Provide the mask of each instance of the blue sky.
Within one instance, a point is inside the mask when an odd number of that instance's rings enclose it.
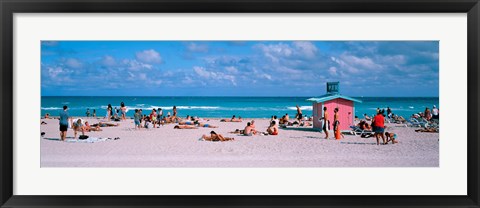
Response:
[[[257,41],[41,41],[41,84],[42,96],[207,96],[316,96],[325,94],[325,83],[329,81],[340,81],[341,94],[353,96],[380,96],[389,97],[412,96],[439,96],[439,41]]]

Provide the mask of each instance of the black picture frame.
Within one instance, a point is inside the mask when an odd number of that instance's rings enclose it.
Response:
[[[339,0],[335,1],[327,0],[222,0],[96,0],[74,1],[60,0],[0,0],[1,18],[1,52],[0,59],[1,67],[0,114],[1,118],[0,139],[0,201],[1,207],[121,207],[370,207],[374,206],[381,207],[391,206],[400,207],[479,207],[479,129],[478,121],[479,115],[479,63],[480,57],[479,48],[479,35],[480,5],[478,0],[411,0],[407,1],[395,0]],[[13,14],[18,13],[191,13],[199,13],[207,12],[218,13],[371,13],[467,13],[468,23],[468,153],[468,194],[464,196],[348,196],[85,196],[35,196],[13,195],[13,121],[17,118],[13,118]]]

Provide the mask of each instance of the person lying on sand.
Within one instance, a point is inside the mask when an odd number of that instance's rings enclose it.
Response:
[[[214,126],[210,124],[204,123],[200,123],[196,122],[196,123],[198,127],[211,128],[218,128],[218,126]]]
[[[203,140],[208,141],[227,141],[234,140],[234,138],[224,137],[220,134],[215,133],[217,132],[211,131],[210,134],[211,134],[210,136],[204,135],[202,137]]]
[[[119,123],[115,124],[108,123],[104,122],[100,122],[96,124],[92,124],[91,126],[94,127],[98,127],[96,126],[103,127],[116,127],[120,125]]]
[[[438,129],[433,127],[426,127],[423,129],[418,129],[414,131],[417,132],[427,132],[434,133],[438,133]]]
[[[98,125],[94,127],[90,125],[88,121],[86,121],[85,124],[85,130],[89,132],[94,131],[102,131],[102,129]]]
[[[177,123],[180,125],[195,125],[195,122],[193,121],[188,120],[186,121],[181,121]]]
[[[386,143],[384,144],[388,144],[388,142],[392,141],[392,144],[398,143],[397,138],[397,134],[390,132],[385,132],[386,139]]]
[[[198,127],[190,125],[176,125],[175,124],[174,129],[198,129]]]
[[[228,133],[237,134],[244,134],[244,130],[236,129],[235,131],[231,132]]]
[[[242,118],[240,117],[237,119],[234,114],[231,119],[221,119],[220,122],[242,122]]]

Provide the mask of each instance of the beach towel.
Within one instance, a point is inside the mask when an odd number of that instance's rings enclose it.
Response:
[[[74,143],[91,143],[102,142],[107,141],[107,138],[90,137],[89,138],[81,140],[81,139],[76,140],[74,139],[70,139],[70,138],[65,140],[65,142]]]

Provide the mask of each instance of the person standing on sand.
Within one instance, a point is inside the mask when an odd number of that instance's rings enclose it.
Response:
[[[173,117],[175,117],[176,119],[177,115],[177,110],[176,106],[173,106]]]
[[[339,125],[340,123],[338,118],[339,118],[338,112],[339,110],[340,109],[336,108],[334,110],[334,121],[333,125],[334,129],[334,135],[336,140],[340,140],[343,136],[340,131]]]
[[[127,109],[124,103],[125,102],[121,102],[120,106],[121,114],[121,119],[125,121],[126,119],[126,115]]]
[[[437,106],[435,105],[433,105],[432,112],[432,119],[437,119],[438,121],[439,117],[439,109],[435,107]]]
[[[135,129],[137,129],[137,127],[140,128],[141,124],[140,126],[141,122],[141,114],[139,110],[137,109],[135,109],[134,118]]]
[[[157,111],[157,115],[158,119],[157,117],[158,123],[159,125],[164,123],[162,123],[163,117],[163,110],[160,108],[156,109],[159,111]]]
[[[60,118],[59,122],[60,128],[60,135],[61,141],[65,141],[67,133],[69,121],[69,117],[70,119],[68,112],[67,113],[68,108],[67,106],[63,106],[63,110],[64,111],[60,112]]]
[[[302,118],[303,117],[302,112],[299,106],[297,104],[296,106],[297,110],[297,114],[296,118],[298,119],[299,123],[301,122]]]
[[[108,121],[110,121],[110,120],[112,116],[112,109],[113,111],[111,104],[108,104],[107,109],[107,115],[106,116]]]
[[[330,129],[329,124],[328,116],[327,107],[324,107],[323,109],[324,113],[324,116],[320,119],[323,119],[323,128],[322,128],[325,133],[325,139],[328,139],[329,137],[328,130]]]
[[[96,117],[96,111],[97,110],[93,109],[93,117]]]
[[[385,118],[384,117],[382,114],[382,112],[378,112],[376,116],[373,118],[372,125],[374,133],[374,137],[375,136],[377,141],[377,145],[379,145],[379,138],[381,135],[383,142],[383,144],[386,144],[386,141],[384,135],[384,127],[385,129],[384,122]]]
[[[155,109],[152,109],[152,111],[150,115],[148,116],[150,116],[150,120],[153,124],[153,128],[156,128],[156,124],[157,114]]]

